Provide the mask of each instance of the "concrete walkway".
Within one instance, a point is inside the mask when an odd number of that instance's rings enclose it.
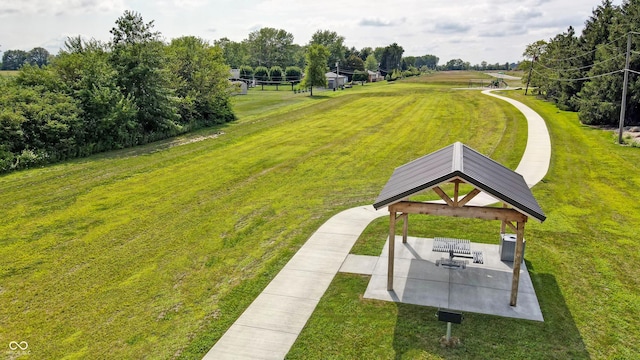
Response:
[[[375,212],[372,206],[360,206],[336,214],[320,227],[292,258],[265,289],[226,332],[205,356],[206,360],[221,359],[283,359],[293,344],[336,274],[340,270],[352,247],[363,230],[376,218],[389,215],[385,208]],[[550,161],[550,141],[546,126],[540,116],[528,107],[514,100],[492,94],[487,90],[482,93],[510,102],[526,115],[529,125],[527,145],[522,159],[516,171],[523,175],[528,185],[532,186],[543,178],[548,169]],[[482,193],[469,203],[474,205],[494,203],[495,199],[488,197],[479,197]]]

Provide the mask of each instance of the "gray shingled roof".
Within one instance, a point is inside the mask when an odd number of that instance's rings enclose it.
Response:
[[[404,200],[415,194],[456,178],[461,178],[466,182],[504,202],[521,212],[542,222],[547,218],[535,199],[522,176],[459,142],[451,145],[401,166],[396,169],[373,205],[377,209]]]

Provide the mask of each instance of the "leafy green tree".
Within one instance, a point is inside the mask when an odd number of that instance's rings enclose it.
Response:
[[[353,71],[356,70],[363,71],[365,70],[364,63],[359,57],[353,54],[349,56],[345,62],[344,66],[345,70],[349,70]]]
[[[376,47],[373,52],[374,55],[378,63],[381,63],[385,47]]]
[[[279,66],[274,66],[269,69],[269,74],[272,81],[283,81],[283,71],[281,67]]]
[[[384,48],[381,59],[380,64],[381,68],[388,72],[401,68],[402,54],[404,53],[404,49],[396,43],[394,43]]]
[[[433,55],[426,55],[416,58],[416,62],[415,66],[420,68],[424,66],[425,66],[429,69],[434,70],[436,69],[438,65],[439,59],[437,56]]]
[[[79,36],[66,39],[65,46],[55,58],[51,66],[65,84],[70,94],[79,102],[79,106],[83,112],[83,133],[82,140],[78,145],[78,156],[87,155],[97,152],[131,146],[136,143],[130,140],[141,136],[136,122],[137,108],[131,97],[123,94],[117,84],[117,76],[116,71],[109,61],[108,46],[94,40],[84,42]]]
[[[313,34],[311,39],[308,45],[322,45],[326,47],[329,52],[329,57],[328,55],[326,66],[331,67],[335,66],[335,62],[343,62],[345,59],[344,37],[339,35],[335,31],[325,30],[318,30]]]
[[[192,36],[186,36],[174,39],[166,48],[167,62],[169,71],[174,77],[174,84],[175,94],[178,98],[180,118],[180,124],[189,128],[195,128],[228,122],[235,119],[229,102],[228,81],[229,67],[225,64],[222,49],[216,46],[211,46],[202,39]]]
[[[4,52],[2,59],[2,70],[17,70],[25,63],[27,59],[28,53],[22,50],[8,50]]]
[[[55,73],[47,68],[39,68],[28,64],[23,66],[13,82],[14,86],[9,93],[0,104],[2,108],[10,104],[12,114],[8,117],[13,123],[13,129],[18,123],[22,139],[22,144],[14,144],[13,151],[16,157],[26,151],[26,155],[34,165],[76,156],[78,142],[81,141],[82,129],[81,111],[76,100],[64,92],[66,86]]]
[[[36,47],[29,51],[25,60],[28,63],[32,65],[41,67],[47,65],[49,62],[50,55],[48,51],[41,47]]]
[[[236,42],[232,41],[225,37],[214,41],[214,45],[219,47],[222,49],[224,58],[226,62],[231,68],[236,69],[240,68],[241,66],[250,63],[249,47],[247,42]]]
[[[109,31],[113,35],[112,42],[112,51],[110,55],[110,61],[116,70],[117,78],[117,85],[126,97],[130,96],[138,109],[136,119],[141,129],[143,134],[154,136],[158,133],[175,134],[177,129],[176,122],[179,118],[170,88],[169,75],[164,69],[166,59],[164,53],[164,44],[159,40],[160,34],[153,31],[153,21],[145,23],[140,14],[126,10],[123,15],[116,20],[116,26]]]
[[[288,65],[293,53],[294,47],[292,46],[294,38],[292,34],[280,29],[270,28],[266,27],[252,32],[248,35],[247,44],[250,51],[250,65],[255,67],[260,66],[269,67],[277,65],[283,67]]]
[[[319,44],[314,44],[309,46],[307,50],[305,76],[302,82],[301,86],[310,88],[310,96],[313,96],[313,86],[327,87],[326,71],[327,69],[327,59],[329,58],[330,54],[329,50],[324,46]]]
[[[376,72],[378,69],[378,62],[373,54],[370,54],[366,59],[364,66],[365,66],[365,69],[371,71]]]
[[[624,60],[617,54],[626,53],[626,37],[624,32],[629,29],[627,22],[631,19],[630,14],[623,14],[620,8],[612,5],[611,1],[606,0],[593,11],[591,18],[585,22],[585,27],[582,33],[583,51],[598,49],[587,53],[593,55],[585,59],[585,65],[592,64],[585,76],[592,77],[613,72],[620,69],[624,68]],[[614,74],[596,77],[584,83],[578,95],[579,101],[579,118],[584,123],[589,124],[618,125],[621,106],[621,95],[623,83],[623,74]],[[634,113],[634,105],[637,109],[639,100],[638,87],[634,85],[632,76],[629,88],[632,101],[628,101],[626,112],[628,122],[630,113]],[[632,49],[638,49],[638,41],[632,35]],[[630,67],[638,66],[637,57],[632,56]]]
[[[288,65],[293,66],[300,68],[304,68],[305,62],[306,47],[301,45],[293,44],[292,47],[292,54],[289,62]]]
[[[371,55],[373,54],[373,49],[370,47],[363,47],[359,52],[359,56],[362,60],[366,62],[367,58]]]

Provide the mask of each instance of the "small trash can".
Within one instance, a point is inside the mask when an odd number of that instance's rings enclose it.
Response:
[[[500,244],[499,248],[500,256],[501,261],[505,261],[512,262],[515,260],[515,253],[517,238],[516,234],[501,234]],[[524,261],[524,256],[526,245],[526,241],[527,240],[523,239],[523,254],[522,261]]]

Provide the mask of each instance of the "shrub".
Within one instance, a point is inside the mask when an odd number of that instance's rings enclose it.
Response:
[[[240,78],[245,79],[252,79],[254,74],[254,69],[250,66],[246,65],[244,65],[239,68],[240,73]]]
[[[283,71],[281,67],[279,66],[274,66],[269,69],[269,71],[270,77],[272,81],[282,81],[283,79]]]
[[[261,81],[269,81],[270,77],[268,68],[267,68],[263,66],[259,66],[255,68],[254,75],[255,79]]]
[[[290,66],[285,69],[285,80],[288,81],[296,81],[301,80],[302,75],[302,71],[300,67],[294,66]]]

